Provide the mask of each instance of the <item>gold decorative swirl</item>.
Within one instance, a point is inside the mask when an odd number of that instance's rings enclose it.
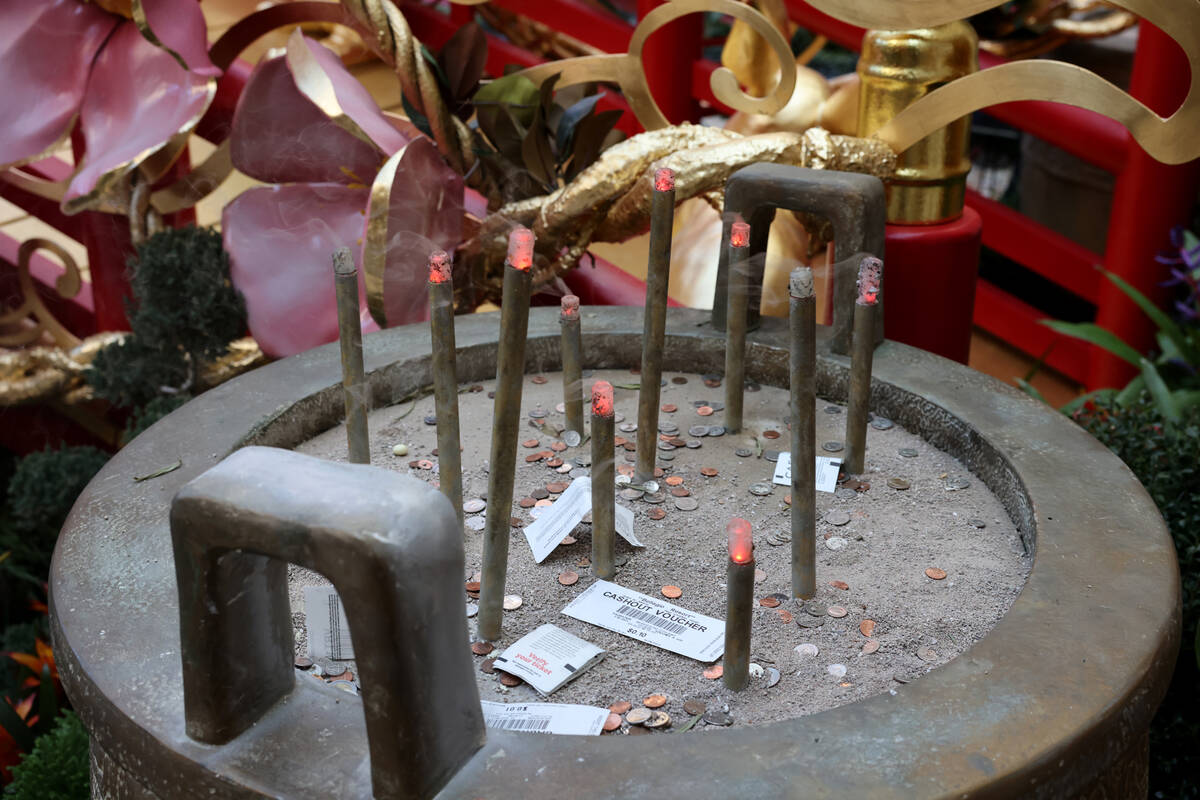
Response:
[[[642,53],[647,39],[657,30],[675,19],[693,13],[716,12],[727,14],[750,25],[768,42],[780,64],[780,77],[773,90],[764,97],[756,97],[743,93],[733,72],[724,66],[714,70],[710,78],[710,85],[718,101],[737,110],[753,113],[772,114],[784,107],[794,91],[796,80],[795,62],[788,42],[774,25],[756,9],[734,0],[673,0],[654,9],[641,20],[633,33],[627,53],[590,56],[554,61],[528,68],[518,73],[538,84],[556,73],[561,75],[556,86],[561,88],[577,84],[604,81],[617,83],[639,122],[649,131],[665,128],[671,125],[651,95],[642,62]],[[343,0],[350,4],[359,0]]]
[[[0,315],[0,329],[12,329],[10,333],[0,333],[0,346],[8,347],[26,345],[39,339],[44,333],[48,333],[60,348],[68,349],[77,346],[80,340],[56,320],[44,303],[37,290],[31,274],[30,264],[34,254],[39,250],[48,250],[60,259],[65,269],[56,281],[55,288],[62,297],[70,298],[78,294],[82,286],[82,277],[79,269],[73,258],[63,247],[48,239],[33,238],[23,242],[19,247],[17,269],[21,303],[16,307]]]
[[[969,113],[999,103],[1030,100],[1052,101],[1090,110],[1120,122],[1151,156],[1166,164],[1181,164],[1200,156],[1200,140],[1193,134],[1200,124],[1200,18],[1195,3],[1172,0],[1113,0],[1113,4],[1134,13],[1165,31],[1183,48],[1190,61],[1192,87],[1182,106],[1167,119],[1160,116],[1122,90],[1092,72],[1070,64],[1049,60],[1009,63],[954,80],[913,103],[875,134],[899,153],[935,131]],[[808,0],[814,7],[843,21],[868,28],[903,29],[931,27],[967,17],[1002,4],[996,0]]]

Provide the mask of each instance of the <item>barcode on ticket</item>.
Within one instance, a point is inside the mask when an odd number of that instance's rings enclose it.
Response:
[[[487,727],[494,729],[533,732],[546,732],[551,722],[551,717],[527,717],[525,718],[492,718],[487,720]]]
[[[683,625],[672,623],[659,617],[626,606],[622,606],[615,611],[617,615],[630,618],[635,620],[653,625],[667,632],[674,634],[678,634],[682,633],[687,629]]]

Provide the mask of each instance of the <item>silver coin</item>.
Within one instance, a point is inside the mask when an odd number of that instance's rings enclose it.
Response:
[[[745,391],[753,393],[761,391],[761,385],[756,382],[752,381],[746,381],[744,387]]]
[[[569,462],[564,462],[563,464],[556,468],[556,472],[560,474],[567,474],[574,470],[575,468],[573,464]]]
[[[857,493],[852,489],[844,487],[838,487],[835,491],[835,498],[841,500],[851,500],[856,499]]]
[[[589,476],[589,470],[579,467],[574,467],[568,471],[568,476],[574,479]]]
[[[463,507],[464,512],[470,514],[475,514],[483,511],[486,507],[486,502],[481,499],[471,499],[464,502]]]
[[[703,446],[699,440],[691,439],[686,441],[685,445],[687,449],[698,449]]]
[[[660,487],[656,480],[648,480],[639,485],[643,491],[650,493],[659,492]]]
[[[779,539],[775,534],[769,534],[765,540],[767,544],[773,547],[777,547],[783,545],[787,541]]]
[[[677,509],[683,511],[693,511],[697,509],[699,504],[697,500],[691,497],[684,497],[680,498],[675,498],[674,504]]]
[[[437,421],[436,415],[430,415],[424,416],[424,423],[427,425],[436,425]]]
[[[880,431],[888,430],[895,426],[891,420],[881,417],[875,417],[871,422],[872,427]]]
[[[625,418],[624,414],[618,413],[614,413],[614,422],[618,424],[624,422]]]
[[[818,647],[814,644],[810,643],[803,643],[796,646],[793,651],[799,656],[804,657],[814,657],[818,655],[819,651]]]
[[[825,540],[825,544],[828,549],[835,551],[845,548],[848,542],[844,538],[835,536]]]
[[[824,408],[824,412],[828,414],[834,415],[842,413],[842,407],[835,405],[829,405]]]
[[[914,458],[918,457],[919,453],[916,449],[910,448],[902,448],[898,450],[898,454],[903,457],[908,458]]]
[[[794,617],[799,627],[807,629],[822,627],[827,619],[824,615],[820,617],[814,617],[806,615],[798,615]]]
[[[470,603],[466,603],[466,615],[468,618],[473,617],[478,613],[478,604],[468,602]]]
[[[841,510],[831,510],[825,514],[825,521],[836,526],[842,526],[848,523],[851,517],[848,512]]]
[[[847,669],[845,665],[835,663],[827,666],[828,673],[836,678],[840,678],[845,676]]]
[[[782,603],[786,602],[790,600],[790,598],[788,594],[782,592],[778,592],[773,594],[769,596]]]
[[[804,612],[813,617],[821,617],[826,615],[827,606],[819,601],[814,600],[804,603],[803,608]]]
[[[708,400],[692,400],[692,404],[694,408],[699,408],[703,406],[708,405]]]
[[[618,496],[626,500],[637,500],[643,496],[643,492],[639,489],[627,488],[618,492]]]
[[[916,653],[919,658],[924,661],[929,662],[935,661],[938,657],[938,653],[930,646],[922,646],[917,649]]]
[[[972,518],[968,520],[969,524],[978,529],[986,528],[986,522],[979,518]]]
[[[659,450],[668,452],[676,449],[676,447],[668,442],[663,441],[659,441],[657,446]]]
[[[735,455],[742,458],[746,458],[754,455],[754,451],[746,448],[739,448],[735,450]]]
[[[720,402],[712,402],[708,405],[715,412],[720,412],[725,410],[725,404]]]
[[[781,454],[780,451],[774,450],[765,450],[763,454],[764,459],[772,463],[777,462]]]
[[[822,450],[829,452],[839,452],[843,450],[843,443],[839,441],[829,441],[822,444]]]
[[[577,465],[587,467],[591,465],[592,460],[591,455],[585,452],[574,455],[574,459]]]
[[[676,424],[665,421],[659,424],[658,427],[659,432],[669,434],[674,433],[678,431],[678,427]]]
[[[660,504],[664,502],[665,498],[665,494],[661,492],[647,493],[642,499],[646,502],[652,504]]]
[[[615,478],[614,483],[619,486],[628,485],[632,483],[632,477],[628,475],[622,474],[618,474]]]
[[[708,435],[710,429],[709,426],[703,425],[695,425],[688,428],[688,434],[694,437],[703,437]]]
[[[704,714],[703,718],[706,724],[723,727],[731,725],[734,719],[726,712],[719,710],[710,710]]]
[[[945,487],[947,491],[956,491],[968,488],[970,485],[969,481],[961,478],[952,478],[946,482]]]
[[[719,426],[710,426],[708,436],[713,437],[720,437],[725,435],[727,431],[726,427],[718,425]]]
[[[659,453],[658,458],[663,461],[671,461],[675,460],[676,454],[673,452],[665,451]]]
[[[547,416],[547,412],[543,409],[539,407],[534,409],[529,412],[528,416],[533,419],[543,419]]]
[[[581,434],[579,432],[572,430],[566,430],[562,436],[562,441],[570,447],[578,446],[582,440]]]
[[[481,516],[470,516],[465,521],[465,526],[469,529],[475,531],[482,531],[486,525],[486,519]]]
[[[512,594],[514,595],[506,595],[503,597],[502,606],[505,611],[513,611],[519,609],[523,604],[523,599],[518,595]]]
[[[756,496],[767,496],[771,494],[772,490],[771,484],[761,482],[750,485],[749,489],[750,493]]]
[[[622,432],[629,433],[637,431],[637,425],[633,423],[623,423],[617,428]]]

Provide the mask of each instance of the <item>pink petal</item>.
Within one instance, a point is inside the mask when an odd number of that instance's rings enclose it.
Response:
[[[234,166],[247,175],[266,182],[358,183],[369,186],[385,157],[381,152],[336,125],[297,89],[283,56],[262,61],[255,67],[239,99],[232,123],[231,155]]]
[[[35,2],[0,2],[0,84],[3,88],[3,111],[0,115],[0,166],[20,162],[39,155],[53,146],[66,131],[83,98],[89,71],[97,50],[117,23],[116,18],[91,5],[85,5],[76,0],[39,0]]]
[[[221,221],[225,246],[230,255],[232,281],[246,299],[250,331],[266,354],[281,358],[337,339],[337,319],[331,255],[338,247],[349,246],[358,260],[365,221],[368,190],[327,183],[251,188],[225,207]],[[366,308],[365,298],[360,297],[361,307]],[[364,325],[364,331],[375,327]]]
[[[477,191],[470,188],[466,188],[464,194],[464,210],[482,221],[487,215],[487,198]]]
[[[126,22],[119,27],[102,50],[93,67],[81,109],[81,125],[86,147],[85,156],[70,184],[63,204],[69,213],[86,207],[94,201],[93,190],[104,191],[96,185],[108,172],[131,169],[134,163],[162,146],[177,133],[188,131],[198,122],[211,99],[214,89],[211,80],[187,73],[169,53],[143,39],[133,22]]]
[[[383,302],[387,328],[428,319],[428,256],[435,250],[454,251],[461,241],[464,185],[462,177],[445,163],[433,142],[425,137],[408,143],[397,167],[389,200],[386,263],[383,284]]]
[[[206,22],[197,0],[140,0],[147,23],[153,34],[163,46],[179,56],[193,73],[206,77],[218,77],[222,72],[209,60]]]
[[[347,70],[338,56],[322,45],[307,37],[299,37],[314,57],[332,84],[338,103],[349,118],[360,127],[387,156],[393,155],[413,137],[402,135],[384,114],[364,85]]]

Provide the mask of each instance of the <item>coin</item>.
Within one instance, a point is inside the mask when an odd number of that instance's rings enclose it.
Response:
[[[660,451],[673,451],[677,447],[669,442],[663,441],[659,441],[657,446]]]
[[[836,551],[844,548],[848,543],[847,539],[837,536],[833,536],[826,540],[825,539],[825,544],[828,549]]]
[[[630,500],[635,500],[641,498],[644,493],[641,489],[627,488],[621,490],[617,495],[623,499]]]
[[[568,535],[561,540],[560,544],[569,546],[575,544],[578,540],[573,536]]]
[[[726,712],[718,710],[712,710],[705,713],[703,718],[706,724],[723,727],[728,726],[732,724],[733,718]]]
[[[658,432],[666,434],[674,434],[678,432],[678,426],[669,420],[663,420],[658,425]]]
[[[294,666],[299,669],[304,670],[310,670],[313,666],[313,661],[307,657],[301,656],[294,659]]]
[[[861,652],[864,654],[871,654],[876,652],[879,650],[880,644],[877,640],[870,639],[862,645]]]
[[[572,430],[567,430],[562,435],[562,441],[569,447],[574,447],[579,445],[582,439],[579,432]]]
[[[570,485],[566,483],[557,481],[546,484],[546,490],[552,494],[559,494],[565,491]]]
[[[654,711],[650,720],[645,723],[645,727],[650,728],[659,728],[669,726],[671,721],[669,714],[662,711]]]
[[[843,450],[843,444],[839,441],[829,441],[822,444],[822,449],[828,452],[839,452]]]
[[[840,414],[842,410],[840,406],[833,405],[829,405],[824,408],[825,413],[830,414]]]
[[[713,477],[718,476],[719,472],[716,468],[708,467],[703,467],[700,471],[703,476],[708,477]]]
[[[676,404],[666,403],[661,406],[661,411],[668,413],[673,413],[678,410]]]
[[[986,528],[986,522],[979,518],[972,518],[968,520],[969,524],[978,529]]]
[[[830,606],[827,610],[828,616],[835,618],[841,618],[846,616],[848,612],[845,607],[834,605],[836,606]]]
[[[547,499],[549,495],[549,491],[544,488],[536,488],[530,492],[530,496],[536,500],[540,500]]]
[[[621,716],[615,713],[610,713],[605,721],[603,725],[603,731],[610,732],[616,730],[621,727],[622,721]]]
[[[837,589],[844,590],[848,590],[850,587],[846,582],[839,580],[834,580],[829,582],[829,585]]]
[[[876,416],[871,422],[872,427],[882,431],[891,429],[894,425],[894,424],[891,420],[881,417]]]
[[[937,567],[930,567],[925,570],[926,576],[933,580],[942,580],[947,577],[946,571]]]
[[[679,385],[683,385],[688,383],[688,379],[683,376],[674,376],[671,380],[673,384]]]
[[[660,591],[663,596],[669,599],[676,599],[682,596],[682,591],[679,587],[672,585],[668,585],[661,587]]]
[[[763,454],[763,458],[769,462],[776,463],[782,452],[775,450],[764,450]]]
[[[473,514],[482,511],[486,508],[486,502],[481,499],[471,499],[463,503],[463,509],[465,513]]]
[[[436,425],[437,421],[436,416],[431,414],[424,417],[424,423],[427,425]]]
[[[869,619],[865,619],[860,622],[859,629],[863,636],[871,638],[876,628],[876,621]]]
[[[539,385],[546,384],[548,380],[545,376],[540,375],[536,375],[531,378],[531,382]]]
[[[817,656],[819,652],[818,648],[815,644],[807,643],[803,643],[794,647],[794,652],[801,657],[813,657]]]
[[[711,680],[715,680],[722,677],[723,673],[723,666],[719,664],[715,664],[705,669],[702,674],[704,678]]]
[[[624,423],[618,426],[618,428],[621,432],[630,433],[637,431],[637,425],[634,423]]]
[[[689,435],[696,437],[703,437],[708,435],[709,431],[709,427],[704,425],[693,425],[688,428]]]
[[[531,497],[524,497],[519,500],[518,503],[519,506],[526,509],[531,508],[536,504],[536,500]]]
[[[946,491],[956,491],[968,488],[970,484],[967,480],[960,478],[951,478],[945,485]]]
[[[480,663],[480,671],[486,674],[493,674],[495,670],[494,666],[496,659],[494,658],[488,658]]]
[[[658,452],[658,460],[669,462],[675,460],[676,456],[675,452]]]
[[[641,725],[651,718],[653,712],[647,708],[634,708],[625,715],[625,721],[632,725]]]
[[[698,415],[706,417],[711,416],[714,412],[713,407],[706,405],[698,408],[696,412]]]
[[[756,568],[754,575],[754,583],[760,583],[766,580],[767,574],[764,570],[760,568]]]
[[[781,434],[777,431],[772,429],[763,432],[763,436],[768,439],[779,439]]]
[[[828,673],[833,676],[839,678],[845,676],[847,669],[845,665],[837,663],[826,666]]]
[[[847,524],[851,518],[849,513],[843,510],[831,510],[825,514],[825,521],[836,526],[843,526]]]
[[[910,482],[904,479],[896,477],[888,478],[887,484],[889,487],[898,490],[905,490],[909,489],[911,485]]]
[[[523,604],[523,599],[518,595],[504,595],[502,604],[505,611],[513,611],[519,609]]]
[[[665,696],[660,694],[653,694],[646,697],[643,701],[643,705],[648,708],[654,709],[661,708],[667,701]]]
[[[747,458],[754,455],[754,451],[746,448],[739,448],[735,450],[735,455],[742,458]]]
[[[562,467],[563,463],[562,459],[557,457],[546,461],[545,464],[548,468],[558,468]],[[561,472],[562,470],[558,470]]]
[[[826,613],[826,606],[818,600],[812,600],[803,604],[803,610],[809,615],[813,617],[823,617]]]
[[[651,508],[648,512],[648,517],[653,520],[660,520],[665,518],[666,512],[661,508]]]
[[[471,649],[474,654],[482,656],[487,655],[495,649],[492,643],[484,641],[478,641],[471,644]]]
[[[724,411],[725,407],[724,403],[718,402],[709,402],[708,405],[712,408],[714,412],[719,412]]]
[[[660,492],[646,493],[643,497],[644,502],[657,505],[665,501],[665,495]]]
[[[768,667],[766,670],[765,688],[771,688],[778,684],[782,675],[779,670],[773,667]]]
[[[524,521],[517,517],[510,517],[510,527],[516,528],[520,528],[524,527]]]
[[[683,478],[677,475],[666,477],[665,482],[668,486],[676,487],[679,486],[683,483]]]
[[[918,457],[919,453],[916,449],[910,448],[902,448],[898,450],[898,454],[903,457],[908,458],[914,458]]]
[[[561,585],[568,586],[575,584],[579,579],[579,575],[573,571],[565,571],[558,576],[558,581]]]
[[[620,715],[624,714],[632,708],[632,704],[628,701],[621,700],[623,701],[617,701],[613,703],[608,707],[610,712]]]
[[[529,439],[522,442],[522,446],[528,449],[536,448],[539,444],[539,439]]]
[[[917,649],[916,653],[919,658],[924,661],[929,662],[935,661],[938,657],[938,653],[930,646],[922,646]]]
[[[481,588],[481,584],[480,581],[473,580],[465,582],[464,586],[466,591],[471,592],[479,592]]]
[[[764,482],[756,482],[758,483],[751,484],[748,489],[750,493],[756,496],[767,496],[771,494],[772,490],[772,485]]]
[[[711,426],[709,430],[708,436],[713,437],[720,437],[726,435],[727,429],[723,426],[718,426]]]
[[[686,701],[683,705],[683,711],[689,715],[694,716],[703,715],[707,710],[707,705],[703,701],[696,699]]]
[[[780,606],[780,601],[773,597],[770,596],[759,599],[759,605],[768,608],[774,608]]]
[[[557,452],[561,452],[566,450],[568,446],[563,442],[560,441],[551,443],[550,447],[552,451]]]
[[[544,457],[537,453],[527,455],[525,459],[527,463],[534,463],[543,460]]]
[[[676,498],[674,502],[676,509],[683,511],[693,511],[697,509],[699,505],[695,499],[690,497],[685,497],[681,498]]]
[[[792,622],[794,618],[792,614],[788,610],[781,608],[776,608],[775,612],[783,623],[787,624]]]

